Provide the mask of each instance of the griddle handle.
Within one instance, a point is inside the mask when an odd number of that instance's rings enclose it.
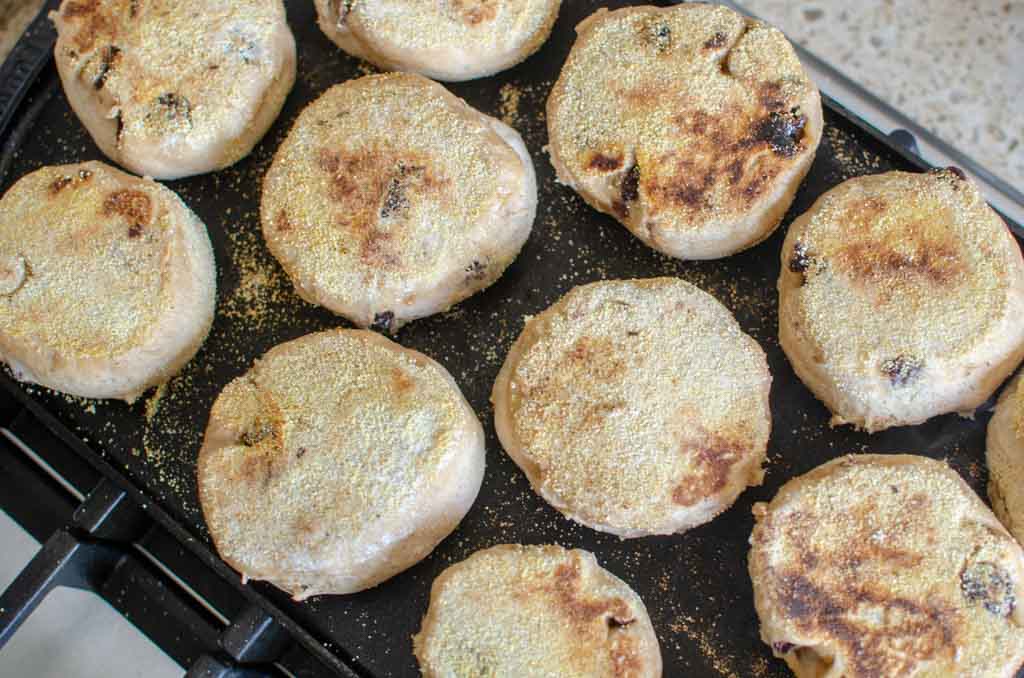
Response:
[[[42,69],[52,58],[54,45],[56,41],[56,31],[48,17],[49,11],[57,9],[60,0],[48,0],[16,44],[7,58],[0,67],[0,138],[4,137],[15,113]]]

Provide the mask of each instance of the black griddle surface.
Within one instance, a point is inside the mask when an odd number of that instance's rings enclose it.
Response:
[[[487,471],[479,498],[458,529],[423,562],[373,590],[350,596],[327,596],[296,604],[268,584],[252,583],[364,676],[419,676],[411,648],[435,575],[478,549],[504,542],[553,543],[595,551],[600,563],[630,584],[646,603],[661,644],[666,676],[786,676],[790,673],[760,640],[746,565],[753,503],[770,499],[782,483],[846,452],[912,452],[949,460],[984,497],[984,433],[989,407],[981,407],[974,421],[945,415],[918,427],[894,429],[873,436],[828,426],[829,413],[796,378],[777,343],[776,294],[780,247],[788,224],[825,190],[852,176],[895,169],[920,169],[895,148],[865,131],[830,103],[825,112],[825,133],[813,166],[781,228],[767,241],[744,253],[713,262],[679,262],[653,252],[613,220],[590,209],[570,190],[556,183],[545,151],[544,103],[575,37],[573,27],[598,7],[626,5],[566,0],[551,38],[539,52],[518,67],[479,81],[448,86],[480,110],[504,118],[523,134],[539,175],[539,211],[532,235],[516,261],[496,284],[443,314],[414,322],[398,332],[397,341],[437,359],[453,374],[487,431]],[[710,523],[683,535],[625,541],[575,525],[536,496],[495,438],[489,392],[506,352],[522,327],[524,316],[538,313],[575,285],[602,279],[665,276],[683,277],[719,298],[766,351],[774,379],[771,395],[773,427],[765,485],[745,491],[733,507]],[[280,117],[252,155],[226,171],[169,183],[208,226],[218,264],[218,312],[211,334],[196,358],[164,389],[133,404],[75,399],[32,386],[23,387],[108,462],[113,463],[201,541],[210,544],[196,496],[194,465],[211,403],[220,389],[272,346],[313,331],[348,325],[342,319],[300,300],[261,240],[258,210],[261,179],[275,151],[300,110],[330,86],[372,71],[331,44],[316,26],[312,1],[288,2],[289,21],[298,43],[299,77]],[[50,63],[19,113],[25,141],[3,160],[11,163],[1,188],[42,165],[104,159],[69,108]]]

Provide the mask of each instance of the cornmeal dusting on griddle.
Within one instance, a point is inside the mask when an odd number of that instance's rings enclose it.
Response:
[[[244,573],[278,572],[275,583],[294,592],[317,593],[316,566],[335,567],[347,545],[357,541],[372,543],[376,531],[385,530],[424,500],[423,489],[437,486],[437,478],[467,444],[466,414],[458,393],[439,366],[366,338],[366,332],[335,331],[313,334],[276,347],[259,360],[248,373],[225,386],[210,413],[211,426],[221,431],[219,439],[206,438],[199,460],[199,490],[207,522],[222,557]]]
[[[759,200],[771,198],[797,172],[816,145],[812,109],[820,106],[817,93],[783,34],[773,27],[745,18],[726,7],[687,3],[663,9],[647,7],[595,13],[585,23],[546,106],[553,158],[561,180],[576,187],[586,186],[596,207],[638,228],[683,231],[729,224],[750,214]]]
[[[1024,659],[1024,613],[1017,597],[1024,588],[1024,552],[958,474],[940,461],[906,455],[852,455],[829,463],[787,483],[770,503],[754,505],[757,524],[751,538],[750,568],[763,637],[781,657],[806,663],[809,675],[821,675],[809,665],[817,654],[822,665],[850,678],[918,675],[1009,676]]]
[[[1020,255],[1001,219],[987,206],[977,189],[948,170],[924,174],[896,172],[855,178],[835,188],[816,203],[807,222],[790,230],[788,249],[782,254],[785,267],[802,275],[802,285],[786,292],[783,302],[798,321],[803,334],[828,359],[819,366],[834,373],[841,389],[851,369],[874,373],[884,370],[888,379],[911,392],[927,386],[929,380],[918,378],[931,361],[953,361],[991,340],[991,330],[1003,321],[1012,277],[1017,275]]]
[[[626,584],[601,568],[590,553],[553,546],[500,545],[479,552],[450,567],[434,582],[429,609],[420,633],[414,639],[414,649],[425,678],[448,676],[533,676],[649,678],[660,674],[660,661],[650,656],[660,652],[641,600]]]
[[[501,119],[510,126],[515,127],[519,122],[519,110],[520,100],[523,93],[520,88],[510,83],[506,83],[499,89],[499,94],[501,98]]]
[[[511,366],[508,413],[517,446],[537,469],[534,482],[541,494],[590,525],[611,526],[621,530],[662,533],[675,531],[679,513],[710,501],[728,506],[745,485],[758,483],[770,427],[767,398],[769,377],[763,352],[716,299],[679,279],[659,278],[639,281],[612,281],[575,288],[552,308],[531,321],[517,345],[523,352]]]

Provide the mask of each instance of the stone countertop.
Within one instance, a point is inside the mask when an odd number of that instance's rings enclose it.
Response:
[[[1024,0],[977,0],[973,2],[951,2],[947,0],[861,0],[856,4],[841,0],[737,0],[742,7],[781,28],[789,36],[907,115],[1015,186],[1024,190],[1024,112],[1020,111],[1024,81]],[[0,58],[4,57],[41,5],[43,0],[0,0]]]

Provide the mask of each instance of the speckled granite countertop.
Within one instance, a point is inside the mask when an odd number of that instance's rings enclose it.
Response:
[[[855,4],[842,0],[737,0],[742,7],[779,27],[793,39],[1019,189],[1024,189],[1024,114],[1021,110],[1024,86],[1024,1],[982,0],[955,2],[948,0],[861,0]],[[0,0],[0,58],[4,57],[40,5],[42,0]]]

